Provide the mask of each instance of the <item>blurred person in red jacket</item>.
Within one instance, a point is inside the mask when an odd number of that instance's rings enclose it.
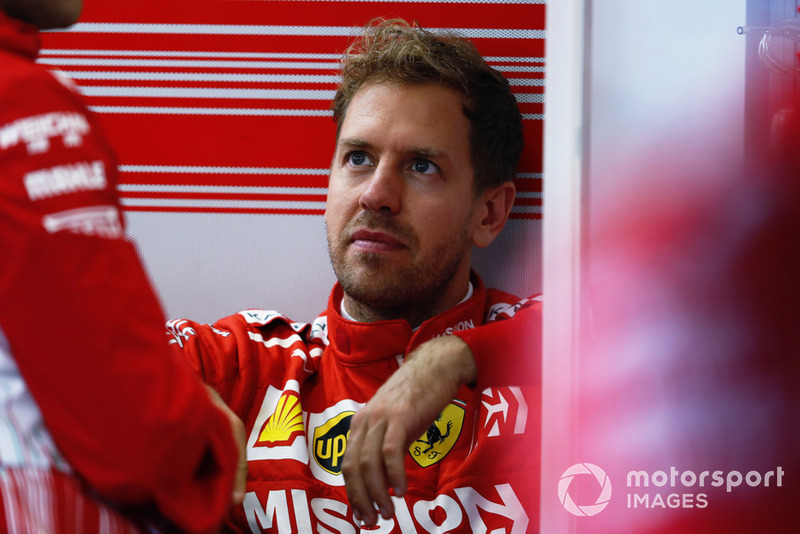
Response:
[[[115,156],[96,118],[90,113],[70,81],[35,64],[41,28],[67,27],[76,21],[82,8],[81,0],[0,0],[0,406],[0,530],[13,533],[130,532],[160,528],[194,532],[215,532],[233,502],[242,500],[244,462],[239,460],[242,426],[207,390],[187,366],[163,345],[163,315],[132,244],[125,239],[116,188],[117,173]]]

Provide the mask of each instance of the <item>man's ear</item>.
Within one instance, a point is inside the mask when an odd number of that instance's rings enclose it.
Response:
[[[493,241],[503,228],[507,220],[514,201],[516,190],[513,181],[507,181],[482,193],[477,215],[478,219],[475,224],[473,235],[473,243],[480,248],[486,247]]]

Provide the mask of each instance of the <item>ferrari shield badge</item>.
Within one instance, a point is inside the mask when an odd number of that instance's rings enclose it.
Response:
[[[428,467],[438,462],[448,454],[456,442],[461,432],[465,414],[464,406],[452,401],[438,416],[426,433],[412,443],[409,448],[409,452],[416,462],[422,467]]]

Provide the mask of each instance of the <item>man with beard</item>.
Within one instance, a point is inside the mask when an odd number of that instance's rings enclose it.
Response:
[[[296,323],[274,311],[247,310],[205,326],[182,319],[167,323],[174,344],[244,422],[247,430],[248,478],[245,502],[230,516],[229,527],[252,532],[355,532],[360,524],[378,524],[381,532],[409,532],[441,530],[524,532],[538,521],[538,455],[525,435],[528,411],[535,414],[536,396],[521,387],[483,388],[462,386],[474,376],[469,366],[444,366],[434,370],[451,391],[449,403],[420,427],[427,430],[411,442],[404,460],[408,483],[394,487],[378,518],[373,511],[349,507],[341,469],[352,417],[402,365],[405,356],[428,340],[513,315],[528,302],[486,287],[470,268],[472,246],[487,247],[504,227],[515,195],[513,178],[522,148],[521,117],[507,81],[487,65],[470,43],[453,36],[437,35],[397,20],[369,24],[362,39],[349,48],[342,63],[342,82],[332,103],[337,130],[325,216],[330,257],[337,279],[325,312],[309,324]],[[518,409],[509,416],[509,400]]]

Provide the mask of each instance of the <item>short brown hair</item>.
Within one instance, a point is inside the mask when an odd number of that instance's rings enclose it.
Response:
[[[334,120],[337,124],[337,137],[349,103],[360,88],[369,83],[421,84],[432,83],[447,85],[462,94],[463,110],[471,125],[470,137],[476,194],[514,178],[523,146],[521,114],[508,82],[501,74],[486,63],[472,43],[452,33],[434,33],[400,19],[375,19],[366,25],[363,36],[348,47],[342,59],[341,72],[342,80],[332,103]]]

